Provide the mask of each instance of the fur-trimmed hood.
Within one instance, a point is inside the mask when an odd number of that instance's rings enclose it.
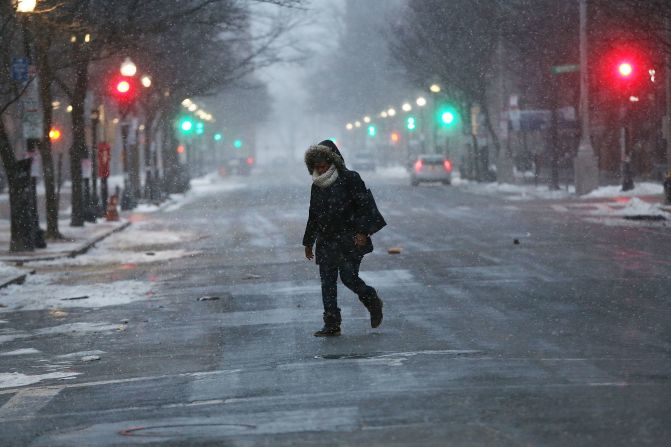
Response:
[[[345,169],[345,164],[343,159],[339,152],[334,151],[331,147],[324,145],[320,143],[309,147],[305,154],[304,159],[307,168],[310,174],[312,175],[316,163],[320,161],[324,161],[331,165],[331,164],[335,165],[338,171]]]

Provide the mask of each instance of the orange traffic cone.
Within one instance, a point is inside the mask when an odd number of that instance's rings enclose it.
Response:
[[[109,199],[106,211],[106,221],[119,221],[119,214],[117,209],[118,199],[117,195],[112,195]]]

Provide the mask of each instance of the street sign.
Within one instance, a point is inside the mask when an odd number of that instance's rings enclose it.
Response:
[[[29,81],[28,80],[29,66],[29,62],[27,58],[13,57],[11,67],[11,76],[14,81],[23,82]]]
[[[38,78],[34,77],[30,83],[26,88],[21,101],[23,109],[22,118],[23,132],[25,138],[39,139],[43,139],[43,117],[40,105],[40,101],[38,85]]]
[[[580,70],[580,66],[577,64],[567,64],[569,65],[564,65],[554,66],[551,68],[551,72],[556,75],[557,74],[561,74],[565,73],[576,72]]]

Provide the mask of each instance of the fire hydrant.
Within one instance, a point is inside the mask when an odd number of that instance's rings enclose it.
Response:
[[[117,207],[118,205],[118,199],[117,195],[113,195],[109,197],[106,213],[106,221],[119,221],[119,215]]]

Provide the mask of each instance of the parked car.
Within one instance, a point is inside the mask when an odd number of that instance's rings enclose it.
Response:
[[[451,184],[451,178],[453,166],[451,161],[447,158],[441,155],[430,154],[428,155],[418,155],[413,164],[410,176],[412,186],[416,186],[423,182],[440,182],[446,185]]]
[[[376,168],[376,163],[374,154],[371,152],[356,152],[353,156],[351,164],[352,168],[357,171],[374,171]]]
[[[239,175],[246,176],[250,175],[252,169],[256,163],[255,157],[251,156],[236,158],[229,159],[227,163],[227,172],[234,175]]]

